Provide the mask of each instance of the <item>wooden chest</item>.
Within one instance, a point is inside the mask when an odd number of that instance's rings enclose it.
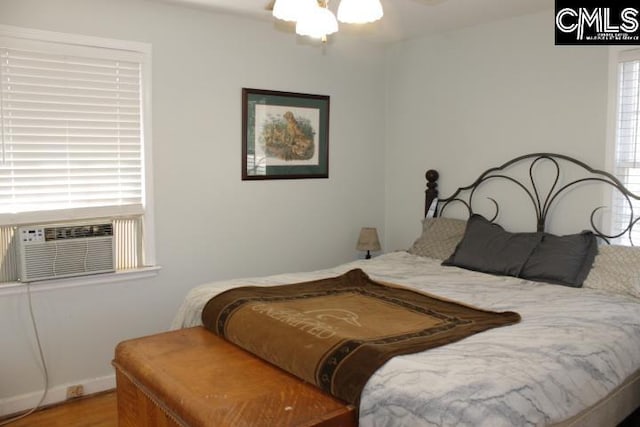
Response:
[[[208,426],[308,426],[341,427],[357,426],[357,414],[355,408],[335,398],[231,344],[201,327],[196,327],[125,341],[117,346],[113,363],[116,369],[119,427]]]

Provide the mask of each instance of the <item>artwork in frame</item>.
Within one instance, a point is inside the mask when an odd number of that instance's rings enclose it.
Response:
[[[330,96],[242,88],[242,180],[328,178],[329,124]]]

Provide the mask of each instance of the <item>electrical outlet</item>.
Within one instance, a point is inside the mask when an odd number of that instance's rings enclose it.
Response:
[[[66,398],[69,399],[77,398],[83,396],[84,392],[84,390],[83,385],[73,385],[68,387],[67,386]]]

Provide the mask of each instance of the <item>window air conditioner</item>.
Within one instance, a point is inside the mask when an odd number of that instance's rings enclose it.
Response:
[[[97,223],[95,224],[77,224],[35,225],[19,227],[17,231],[19,259],[19,280],[25,282],[75,276],[95,274],[115,271],[114,262],[113,223]]]

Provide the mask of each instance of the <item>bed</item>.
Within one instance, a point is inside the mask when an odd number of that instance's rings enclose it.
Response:
[[[438,199],[438,173],[428,171],[423,232],[409,250],[389,253],[367,260],[359,260],[326,270],[223,281],[202,285],[189,292],[173,321],[172,330],[202,325],[202,313],[210,298],[240,286],[264,287],[304,282],[342,275],[359,268],[373,280],[402,286],[486,310],[518,313],[522,319],[517,323],[481,332],[452,343],[416,353],[395,356],[381,366],[366,383],[358,402],[358,422],[360,426],[480,426],[571,425],[615,426],[640,406],[640,283],[640,259],[635,249],[609,245],[609,241],[624,233],[603,233],[598,226],[599,205],[585,213],[592,231],[573,235],[567,252],[564,239],[552,252],[540,258],[537,253],[543,242],[554,242],[555,236],[543,233],[550,217],[568,192],[591,185],[605,185],[629,204],[637,197],[625,189],[616,178],[567,156],[547,153],[536,153],[519,157],[483,173],[469,186],[461,187],[450,197]],[[536,233],[511,233],[492,223],[500,219],[502,207],[496,197],[482,197],[485,203],[489,199],[490,214],[480,218],[475,207],[485,187],[495,181],[504,181],[515,188],[533,208]],[[540,239],[528,249],[526,262],[513,271],[513,248],[508,248],[498,260],[465,255],[463,249],[477,253],[477,242],[468,243],[472,220],[491,233],[497,232],[504,241]],[[575,261],[574,242],[586,242],[580,263],[567,274],[566,266]],[[454,205],[461,206],[471,219],[446,218]],[[542,186],[535,175],[540,171],[552,174]],[[635,221],[632,215],[624,232],[634,231]],[[585,174],[575,179],[575,172],[564,172],[566,167]],[[564,260],[565,253],[572,251],[572,257]],[[488,272],[478,271],[493,263]],[[597,240],[600,245],[596,248],[590,243]]]

